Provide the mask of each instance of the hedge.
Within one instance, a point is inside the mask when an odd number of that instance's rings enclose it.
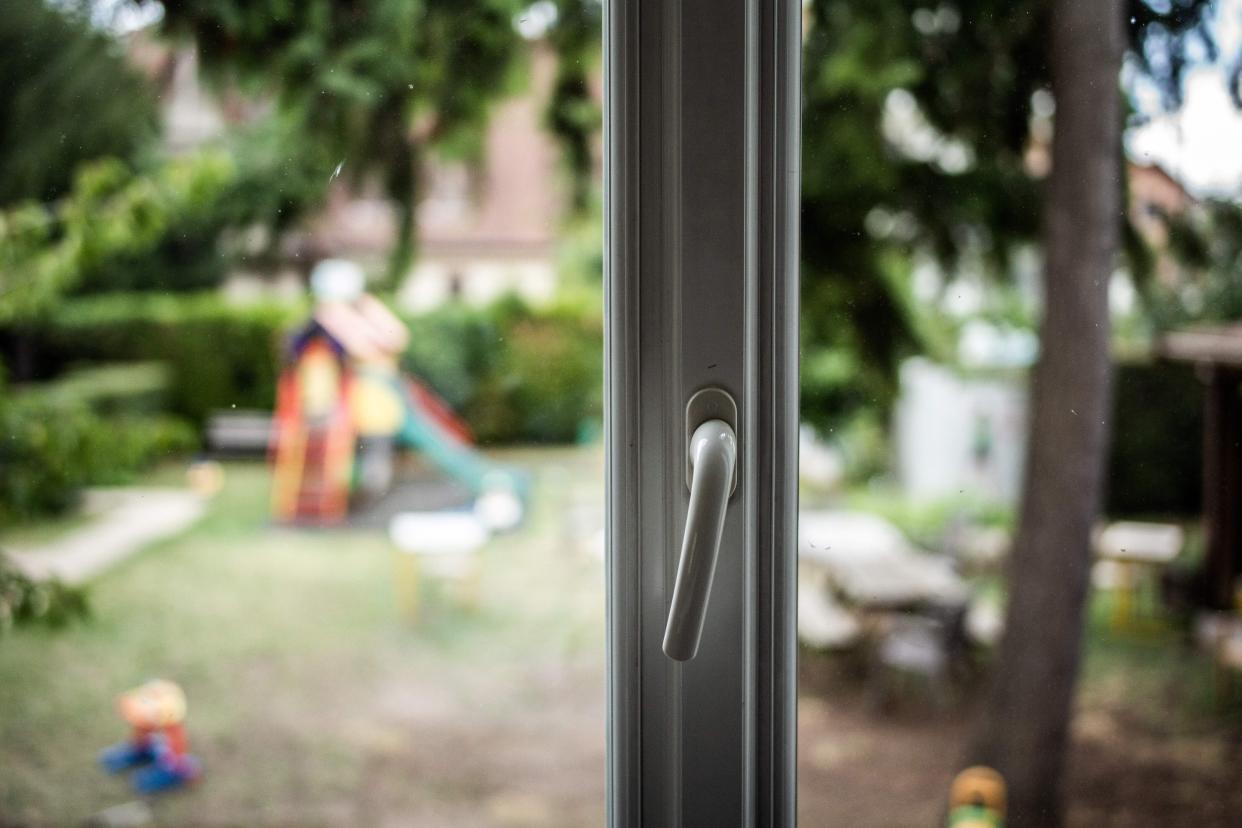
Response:
[[[572,442],[602,415],[602,309],[589,301],[534,308],[513,297],[482,308],[453,303],[428,313],[405,317],[412,339],[401,365],[440,393],[471,426],[480,442],[492,444]],[[113,294],[67,302],[35,333],[42,360],[63,371],[76,364],[125,360],[162,361],[167,370],[166,411],[201,427],[211,412],[221,409],[271,409],[285,335],[307,317],[305,305],[234,305],[217,295]]]
[[[186,422],[166,415],[124,414],[106,418],[92,411],[85,403],[52,386],[11,393],[0,386],[0,433],[6,438],[0,442],[0,525],[63,512],[75,504],[84,485],[128,483],[136,472],[161,457],[188,453],[198,447],[197,435]]]
[[[158,362],[137,362],[133,363],[109,363],[72,369],[54,381],[39,383],[13,392],[28,399],[37,398],[52,407],[84,406],[94,412],[103,416],[156,414],[165,410],[169,383],[169,373],[165,364]]]
[[[412,342],[403,359],[403,367],[436,389],[470,425],[481,444],[566,443],[579,439],[601,415],[603,386],[602,363],[602,309],[586,302],[562,304],[535,309],[512,297],[479,310],[455,304],[407,320]]]
[[[1115,369],[1112,441],[1107,473],[1106,512],[1111,516],[1195,517],[1202,511],[1203,390],[1190,365],[1135,361],[1120,363]]]
[[[267,304],[235,306],[216,294],[185,295],[144,293],[136,294],[112,294],[66,302],[40,331],[41,347],[50,350],[53,360],[66,366],[81,362],[161,361],[168,370],[167,411],[200,427],[213,410],[233,408],[270,408],[274,400],[282,335],[304,315],[298,306]]]

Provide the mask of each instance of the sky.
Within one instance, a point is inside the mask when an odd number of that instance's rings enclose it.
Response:
[[[1201,64],[1190,69],[1185,78],[1184,104],[1177,112],[1156,116],[1146,124],[1127,130],[1126,145],[1131,159],[1141,163],[1156,162],[1198,196],[1215,195],[1242,199],[1242,113],[1235,108],[1227,90],[1227,65]],[[1219,0],[1214,28],[1221,52],[1228,61],[1242,50],[1242,0]],[[1155,91],[1132,83],[1131,91],[1139,110],[1155,111]]]

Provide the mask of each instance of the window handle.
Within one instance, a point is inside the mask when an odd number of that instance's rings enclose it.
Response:
[[[695,413],[717,410],[731,420],[715,417],[700,422],[690,434],[687,446],[690,496],[684,536],[663,645],[664,652],[675,661],[691,660],[698,649],[717,559],[729,499],[736,486],[737,443],[735,430],[736,410],[731,397],[717,389],[707,389],[695,395],[687,409],[687,429]],[[705,401],[704,394],[716,395]]]

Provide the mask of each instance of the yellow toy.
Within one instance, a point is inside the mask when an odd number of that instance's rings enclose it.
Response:
[[[201,497],[206,498],[214,497],[223,488],[224,480],[224,470],[219,462],[208,460],[193,462],[187,470],[187,482],[191,490]]]
[[[983,766],[975,766],[963,770],[953,781],[950,792],[949,811],[947,823],[948,828],[999,828],[1003,826],[1006,807],[1006,787],[1003,777],[994,769]]]

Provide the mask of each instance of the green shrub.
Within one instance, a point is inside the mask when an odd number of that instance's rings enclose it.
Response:
[[[167,411],[200,427],[213,410],[233,407],[270,409],[274,402],[280,350],[284,334],[303,317],[304,308],[268,304],[237,306],[215,294],[181,295],[148,293],[144,294],[111,294],[65,302],[47,323],[42,336],[44,346],[53,352],[53,360],[67,365],[83,361],[157,360],[167,365]]]
[[[50,389],[36,386],[10,395],[0,386],[0,433],[7,438],[0,442],[0,525],[62,512],[75,505],[84,485],[128,483],[136,472],[163,457],[186,454],[199,446],[195,430],[185,421],[166,415],[125,414],[104,418],[93,412],[83,400],[66,394],[53,383]]]
[[[0,400],[0,431],[6,438],[0,442],[0,524],[65,511],[76,503],[82,486],[89,482],[91,466],[89,433],[96,419],[83,407],[55,408],[34,397]]]
[[[476,426],[468,410],[489,370],[489,365],[504,346],[503,334],[497,327],[490,313],[458,303],[453,303],[431,312],[407,318],[406,323],[411,335],[409,347],[402,358],[402,367],[433,388],[457,412]]]
[[[199,448],[199,440],[196,431],[187,421],[167,415],[134,416],[109,419],[95,419],[86,432],[87,479],[91,485],[117,485],[132,482],[137,472],[162,459],[187,456]]]
[[[17,570],[0,553],[0,635],[17,624],[41,623],[51,627],[60,627],[71,621],[88,617],[90,609],[86,591],[80,587],[70,587],[58,581],[36,582]]]
[[[406,319],[412,336],[402,366],[432,387],[471,425],[481,443],[570,442],[576,439],[585,423],[600,418],[602,401],[602,315],[597,303],[587,300],[535,309],[512,297],[482,309],[455,304]],[[200,427],[213,410],[234,408],[272,409],[284,336],[306,319],[306,307],[279,305],[234,306],[217,295],[115,294],[66,302],[35,335],[45,360],[54,367],[123,360],[158,360],[166,365],[166,412]],[[107,386],[108,375],[95,373],[92,384]]]
[[[70,407],[81,405],[102,416],[117,415],[150,414],[163,410],[169,385],[169,372],[165,364],[157,362],[139,362],[135,363],[113,363],[76,368],[53,381],[41,383],[19,393],[24,396],[35,396],[52,407]]]
[[[600,309],[587,302],[536,308],[510,297],[481,310],[453,305],[406,320],[413,336],[402,366],[438,391],[469,423],[478,441],[485,444],[574,442],[583,430],[583,425],[602,416],[602,317]]]

